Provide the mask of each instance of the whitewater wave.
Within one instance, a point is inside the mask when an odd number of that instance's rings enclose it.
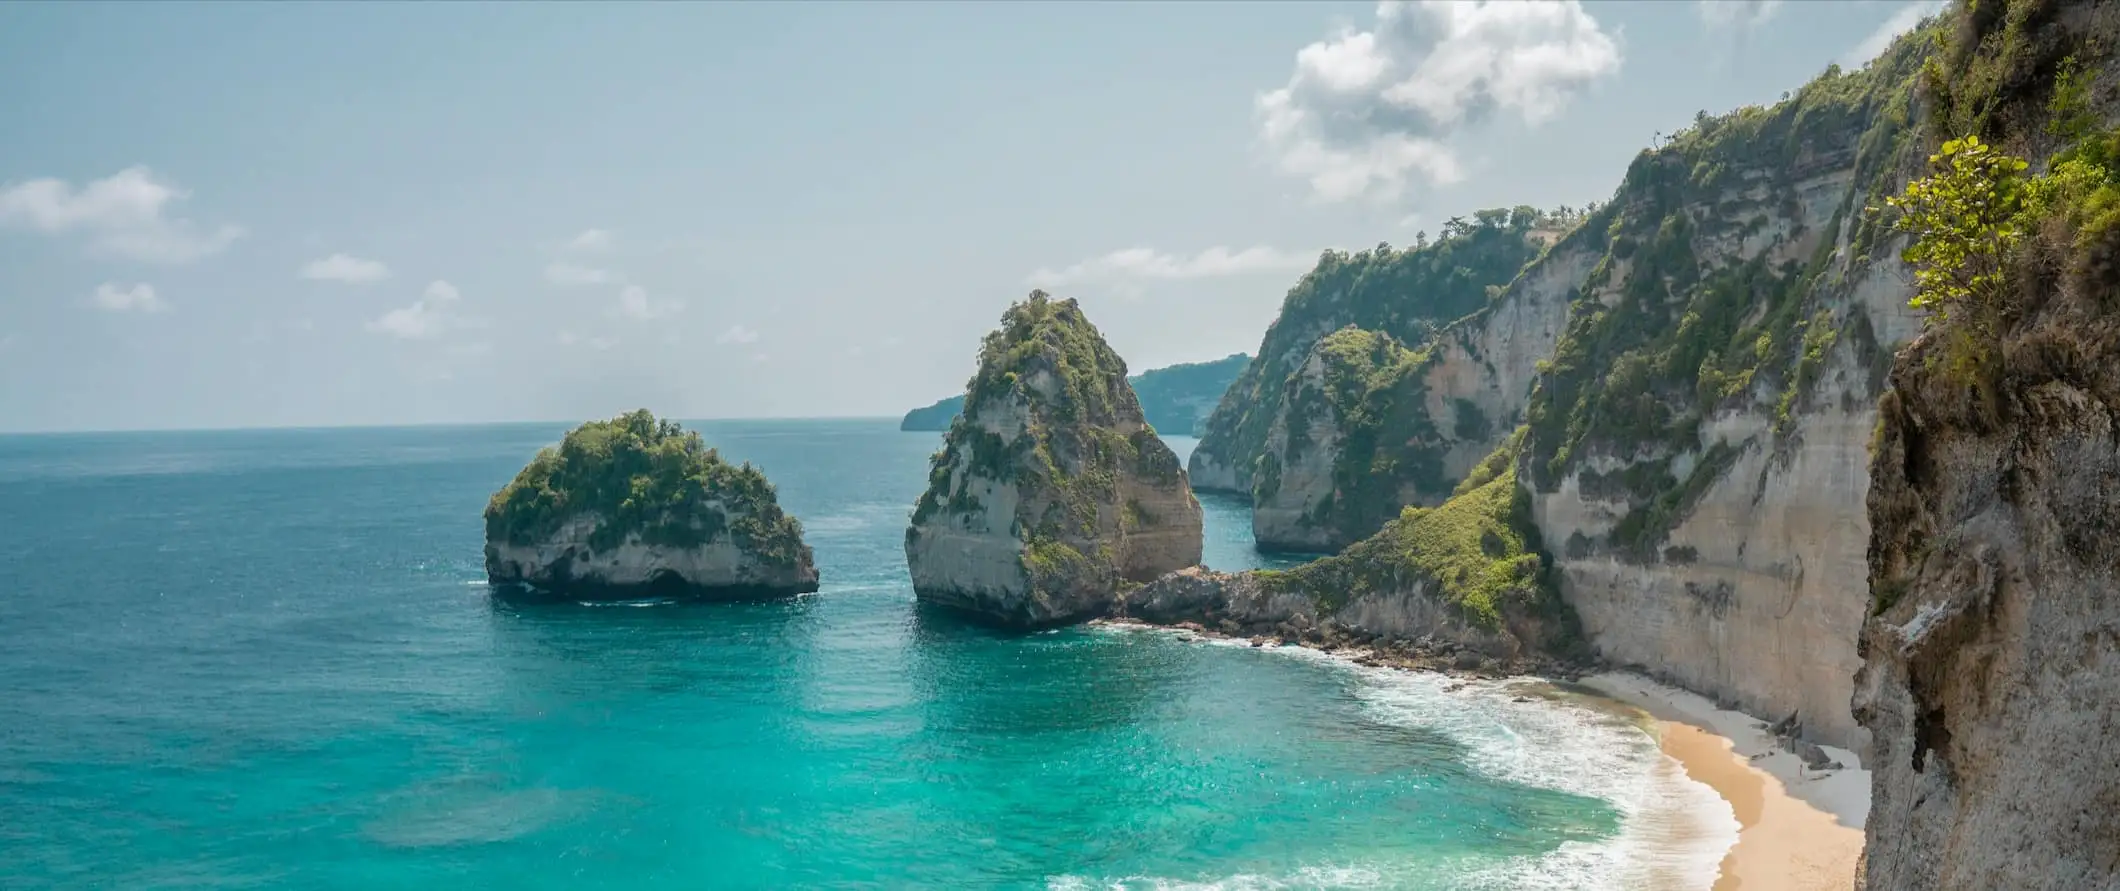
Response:
[[[1495,779],[1592,798],[1609,803],[1622,817],[1617,835],[1593,842],[1568,842],[1542,855],[1463,863],[1372,864],[1326,869],[1306,869],[1284,876],[1236,875],[1209,882],[1147,877],[1091,880],[1069,875],[1052,881],[1051,888],[1183,889],[1327,889],[1419,886],[1502,891],[1644,891],[1709,888],[1740,827],[1728,803],[1709,787],[1691,780],[1631,712],[1602,701],[1568,693],[1537,679],[1478,680],[1356,664],[1348,657],[1299,646],[1274,646],[1266,652],[1329,665],[1357,676],[1356,700],[1380,723],[1437,731],[1464,746],[1467,766]],[[1206,638],[1209,645],[1250,648],[1247,640]]]

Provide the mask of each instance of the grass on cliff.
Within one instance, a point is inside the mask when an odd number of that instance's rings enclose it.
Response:
[[[567,433],[558,447],[546,447],[490,500],[484,515],[489,539],[528,546],[552,534],[575,517],[593,514],[602,519],[589,542],[597,551],[613,547],[635,534],[647,545],[694,548],[726,533],[735,535],[739,546],[770,565],[797,566],[807,554],[799,521],[780,510],[774,486],[751,464],[731,465],[697,435],[642,409],[605,421],[588,422]]]
[[[1499,629],[1508,615],[1553,615],[1566,611],[1550,578],[1537,529],[1530,516],[1529,493],[1517,483],[1515,467],[1523,435],[1521,430],[1474,469],[1449,500],[1434,508],[1407,507],[1378,533],[1347,548],[1343,553],[1288,570],[1257,572],[1257,577],[1268,590],[1304,593],[1330,612],[1361,596],[1408,590],[1423,583],[1432,584],[1433,593],[1476,627]]]

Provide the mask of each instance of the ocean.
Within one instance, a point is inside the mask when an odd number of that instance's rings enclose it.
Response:
[[[565,425],[0,436],[0,888],[153,888],[1237,888],[1572,889],[1705,888],[1735,830],[1715,793],[1685,779],[1633,715],[1550,687],[1363,668],[1304,649],[1189,642],[1159,631],[1083,628],[1032,634],[1002,633],[915,605],[903,560],[902,532],[940,434],[901,432],[885,419],[691,423],[727,456],[760,464],[805,526],[823,578],[817,595],[769,604],[510,605],[490,598],[483,580],[481,512],[489,495]],[[1241,501],[1206,497],[1207,564],[1224,570],[1261,566]]]

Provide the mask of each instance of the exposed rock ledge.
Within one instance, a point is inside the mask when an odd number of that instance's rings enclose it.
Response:
[[[587,515],[570,521],[550,537],[525,545],[489,543],[486,549],[487,573],[492,584],[520,584],[536,590],[592,599],[625,599],[646,596],[670,596],[717,600],[763,599],[815,592],[819,586],[818,572],[808,560],[796,565],[775,564],[745,551],[727,536],[700,546],[685,548],[646,544],[635,533],[617,545],[599,550],[591,545],[602,518]]]

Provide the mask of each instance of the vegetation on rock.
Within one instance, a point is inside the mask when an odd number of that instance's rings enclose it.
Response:
[[[1444,225],[1442,237],[1431,243],[1423,233],[1412,248],[1396,249],[1387,244],[1356,253],[1329,251],[1288,293],[1278,316],[1263,338],[1256,358],[1228,389],[1204,427],[1196,461],[1211,456],[1235,469],[1237,487],[1248,493],[1273,420],[1284,411],[1289,381],[1318,339],[1348,326],[1387,335],[1406,345],[1423,346],[1445,324],[1480,309],[1544,249],[1553,234],[1579,220],[1575,214],[1546,214],[1530,207],[1482,210],[1469,221],[1456,217]]]
[[[1733,464],[1735,453],[1701,442],[1701,423],[1719,413],[1740,410],[1770,411],[1776,436],[1788,434],[1833,345],[1845,333],[1875,338],[1863,313],[1844,310],[1830,297],[1841,284],[1837,250],[1865,251],[1889,230],[1862,205],[1883,195],[1912,154],[1915,133],[1908,101],[1929,41],[1915,35],[1903,38],[1859,72],[1833,67],[1773,108],[1747,107],[1723,116],[1700,115],[1693,126],[1636,157],[1616,195],[1585,227],[1605,248],[1534,391],[1526,413],[1525,474],[1540,491],[1554,491],[1570,474],[1580,474],[1586,494],[1627,503],[1630,512],[1604,543],[1620,556],[1653,561],[1664,538],[1697,497]],[[1857,185],[1821,226],[1797,190],[1807,177],[1852,166]],[[1598,473],[1593,457],[1618,465]]]
[[[1200,516],[1175,455],[1144,422],[1124,365],[1073,300],[1056,300],[1036,291],[1010,307],[981,346],[978,371],[967,385],[966,412],[957,418],[931,464],[929,486],[917,503],[906,540],[918,594],[969,606],[1026,625],[1076,618],[1108,606],[1123,580],[1198,562]],[[1017,556],[1029,591],[999,590],[989,580],[966,585],[979,590],[958,590],[951,571],[924,560],[926,537],[946,527],[967,531],[976,537],[1021,543]],[[1009,488],[1013,514],[989,516],[981,494]]]
[[[1283,460],[1294,460],[1313,445],[1303,440],[1312,419],[1322,413],[1329,414],[1339,434],[1332,461],[1332,492],[1315,506],[1309,519],[1315,525],[1336,530],[1344,542],[1368,536],[1399,514],[1407,487],[1443,495],[1451,488],[1442,466],[1444,445],[1426,409],[1426,392],[1420,378],[1430,351],[1409,349],[1390,335],[1349,326],[1324,337],[1311,352],[1323,373],[1316,387],[1307,386],[1303,374],[1291,377],[1287,398],[1287,455],[1264,454],[1254,486],[1254,499],[1263,504],[1278,492]]]
[[[1570,612],[1560,599],[1536,525],[1530,517],[1529,492],[1517,483],[1516,464],[1524,435],[1521,429],[1463,480],[1449,500],[1434,508],[1407,507],[1378,533],[1347,548],[1343,553],[1287,570],[1257,572],[1258,579],[1271,590],[1300,592],[1331,611],[1359,597],[1431,585],[1434,595],[1457,609],[1466,621],[1489,630],[1503,625],[1510,616],[1534,616],[1571,625]]]
[[[558,447],[547,447],[490,499],[484,514],[488,540],[526,547],[549,537],[570,521],[590,515],[598,519],[589,543],[597,550],[609,549],[633,537],[648,545],[688,548],[706,544],[725,534],[734,536],[738,547],[769,565],[795,566],[808,557],[800,523],[779,508],[775,489],[755,466],[728,464],[696,434],[641,409],[609,420],[588,422],[567,433]]]

